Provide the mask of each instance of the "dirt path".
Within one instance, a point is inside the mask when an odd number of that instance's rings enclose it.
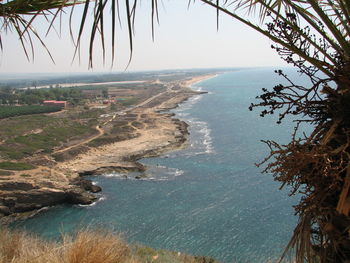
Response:
[[[133,107],[132,109],[138,108],[143,106],[150,102],[156,98],[159,97],[167,92],[168,91],[164,91],[164,92],[159,93],[153,96],[138,104]]]
[[[174,85],[179,85],[182,87],[188,87],[194,84],[195,83],[207,78],[208,78],[207,74],[206,76],[202,76],[191,78],[191,79],[184,82],[175,82],[168,85],[166,90],[155,95],[149,98],[144,101],[137,104],[127,109],[116,112],[113,116],[113,117],[101,124],[96,126],[95,129],[97,130],[98,134],[83,141],[74,145],[52,152],[55,153],[61,153],[67,151],[71,149],[88,143],[104,135],[105,131],[103,130],[103,126],[114,120],[117,116],[117,115],[122,114],[129,113],[136,109],[148,104],[148,103],[161,96],[167,93],[176,93],[180,92],[177,90],[173,90]],[[149,108],[148,111],[151,111],[151,108]],[[157,107],[162,106],[163,102],[162,104]],[[138,131],[139,129],[135,127]]]
[[[67,112],[67,109],[64,109],[59,111],[47,113],[45,114],[49,116],[56,115],[57,115]]]
[[[72,145],[68,147],[58,150],[54,151],[53,154],[60,153],[67,151],[71,149],[88,143],[95,139],[99,138],[101,136],[105,133],[103,129],[102,130],[98,124],[95,128],[98,132],[98,134],[83,141],[77,144]]]
[[[88,143],[104,135],[105,133],[104,129],[102,127],[104,126],[115,119],[118,114],[123,113],[130,112],[135,109],[143,106],[144,105],[145,105],[156,98],[157,98],[167,92],[168,91],[164,91],[164,92],[159,93],[132,107],[127,110],[124,110],[116,112],[113,116],[113,117],[106,121],[100,125],[97,125],[95,128],[98,133],[98,134],[83,141],[79,143],[69,146],[65,148],[54,151],[53,154],[60,153],[67,151],[74,148]]]

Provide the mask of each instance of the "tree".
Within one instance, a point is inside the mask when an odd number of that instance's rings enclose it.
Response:
[[[304,117],[297,124],[293,138],[288,145],[281,145],[273,141],[265,141],[271,151],[269,156],[262,162],[268,164],[264,171],[273,173],[275,179],[285,185],[291,185],[291,195],[302,193],[301,201],[295,208],[299,221],[288,248],[295,248],[297,262],[344,262],[350,259],[349,217],[350,201],[350,125],[349,111],[350,107],[350,45],[349,41],[350,23],[350,5],[348,1],[291,1],[287,0],[275,1],[229,1],[220,6],[217,1],[203,1],[263,34],[276,43],[272,46],[286,62],[298,68],[301,73],[309,77],[311,83],[309,87],[298,86],[280,70],[275,72],[288,80],[289,85],[277,85],[271,91],[264,89],[263,94],[259,96],[260,103],[250,105],[250,109],[259,106],[265,107],[260,116],[279,112],[278,124],[288,114]],[[243,8],[258,9],[261,19],[267,23],[266,30],[261,26],[257,26],[228,9],[233,2],[238,11]],[[296,136],[300,122],[310,122],[315,128],[311,134],[302,138]]]
[[[216,9],[217,15],[226,14],[267,37],[275,43],[272,47],[287,62],[299,69],[300,73],[309,77],[311,83],[309,87],[298,86],[281,71],[275,71],[288,80],[289,85],[277,85],[271,91],[263,89],[263,94],[259,96],[260,103],[250,105],[251,111],[255,106],[264,107],[260,115],[279,113],[278,123],[282,121],[287,114],[303,117],[297,124],[291,142],[287,145],[280,145],[276,142],[265,141],[272,153],[262,162],[267,165],[264,171],[273,173],[274,178],[282,183],[282,187],[289,184],[292,188],[291,195],[298,192],[302,193],[302,199],[295,209],[300,218],[288,248],[295,248],[297,262],[344,262],[350,260],[350,240],[349,236],[350,222],[349,214],[350,208],[350,43],[350,2],[346,0],[198,0]],[[37,37],[30,27],[31,21],[24,20],[19,14],[31,14],[33,18],[49,9],[56,8],[53,20],[65,5],[84,4],[84,10],[76,43],[78,49],[85,22],[90,1],[73,2],[67,1],[48,1],[43,4],[36,1],[29,9],[23,0],[14,0],[0,5],[0,14],[6,26],[12,24],[20,36],[22,43],[24,35],[30,38],[30,33]],[[91,67],[93,46],[96,34],[100,32],[103,36],[104,10],[108,0],[97,0],[95,4],[94,21],[91,31],[89,57]],[[133,46],[132,37],[133,27],[137,6],[137,0],[125,0],[131,52]],[[301,138],[297,136],[299,124],[304,121],[309,122],[315,127],[312,133]],[[112,10],[112,44],[113,50],[115,45],[115,24],[119,1],[111,0]],[[157,19],[157,0],[152,0],[152,18]],[[262,23],[257,24],[248,19],[253,18],[256,10]],[[248,15],[242,11],[249,10]]]
[[[108,88],[103,88],[102,90],[102,94],[103,98],[108,98],[109,97],[108,92]]]

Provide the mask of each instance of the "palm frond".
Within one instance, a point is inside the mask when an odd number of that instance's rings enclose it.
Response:
[[[58,15],[63,12],[65,7],[72,6],[83,2],[80,0],[37,0],[33,1],[25,0],[13,0],[0,3],[0,19],[1,27],[0,36],[2,31],[5,32],[14,30],[18,36],[24,52],[28,60],[34,60],[34,48],[32,39],[32,35],[38,40],[41,45],[47,52],[52,61],[55,62],[43,39],[36,31],[32,24],[34,20],[39,17],[44,17],[47,21],[49,26],[48,29],[48,33],[52,27],[53,29],[53,24]],[[3,47],[1,42],[0,49],[4,48]],[[54,14],[52,10],[57,9]],[[49,15],[51,19],[46,18]],[[27,44],[30,50],[28,52]]]
[[[37,0],[33,1],[27,0],[12,0],[5,3],[0,4],[0,17],[8,17],[16,15],[37,15],[38,12],[45,12],[51,9],[60,9],[63,7],[71,6],[79,3],[83,3],[83,1],[78,2],[70,0]]]

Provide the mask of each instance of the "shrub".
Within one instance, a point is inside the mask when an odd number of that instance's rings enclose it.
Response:
[[[33,165],[25,163],[15,162],[9,162],[5,161],[7,162],[0,162],[0,169],[9,170],[15,170],[19,171],[24,170],[30,170],[36,168]]]
[[[13,173],[8,171],[0,170],[0,176],[6,176],[14,174]]]
[[[27,106],[0,106],[0,119],[5,118],[17,116],[33,114],[46,113],[60,111],[61,109],[60,107],[54,106],[31,105],[30,105],[25,105]]]

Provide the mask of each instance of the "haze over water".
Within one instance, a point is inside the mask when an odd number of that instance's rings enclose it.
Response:
[[[90,178],[103,188],[102,200],[91,206],[58,206],[18,225],[47,237],[57,237],[61,231],[73,231],[85,226],[110,228],[121,233],[128,241],[141,243],[148,246],[186,252],[191,254],[211,256],[223,262],[265,262],[276,259],[281,253],[289,240],[297,220],[293,215],[292,205],[297,203],[297,198],[288,197],[288,189],[279,191],[279,183],[274,182],[271,175],[260,173],[261,168],[254,167],[254,163],[261,161],[267,153],[267,147],[259,140],[264,139],[273,139],[279,142],[288,142],[293,129],[293,124],[287,121],[281,125],[276,124],[277,116],[260,118],[258,108],[251,112],[247,108],[261,92],[261,88],[271,88],[275,85],[284,82],[270,69],[246,69],[223,74],[198,84],[193,88],[204,90],[210,93],[192,98],[173,111],[180,118],[189,123],[190,139],[186,149],[166,154],[158,158],[145,159],[141,161],[151,167],[147,172],[149,179],[145,180],[124,179],[121,174],[111,174]]]

